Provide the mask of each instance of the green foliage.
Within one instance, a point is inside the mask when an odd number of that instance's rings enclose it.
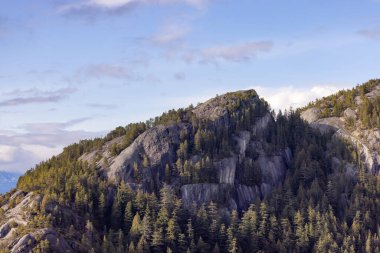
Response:
[[[379,125],[380,105],[379,97],[371,101],[364,95],[371,91],[380,84],[380,79],[374,79],[376,80],[371,80],[350,90],[342,90],[334,94],[327,97],[324,97],[313,102],[311,102],[305,107],[298,110],[303,111],[312,107],[316,107],[322,109],[321,117],[325,118],[328,117],[334,117],[332,116],[340,117],[346,108],[356,109],[355,98],[361,98],[363,101],[359,108],[360,119],[362,119],[363,127],[368,128],[372,128]]]
[[[380,216],[380,176],[367,173],[360,165],[357,178],[330,162],[335,158],[341,161],[361,165],[358,157],[352,156],[355,152],[346,144],[328,135],[323,135],[315,131],[300,118],[299,110],[269,115],[274,118],[262,132],[254,137],[268,153],[276,154],[286,149],[294,155],[290,161],[282,183],[269,194],[241,210],[228,210],[218,202],[185,208],[181,202],[179,189],[183,184],[196,183],[219,183],[215,163],[236,151],[236,135],[242,131],[252,132],[253,125],[268,112],[269,108],[265,101],[259,100],[252,104],[247,101],[257,95],[252,92],[226,94],[234,97],[234,102],[227,106],[228,112],[225,119],[230,124],[219,124],[194,118],[192,108],[173,110],[147,122],[117,128],[104,138],[80,142],[65,148],[62,154],[40,164],[20,178],[17,188],[24,191],[36,191],[43,195],[41,206],[31,218],[31,228],[56,227],[64,238],[78,242],[79,252],[201,252],[378,252],[380,248],[379,232]],[[158,168],[152,168],[148,157],[142,155],[140,163],[136,163],[131,169],[135,185],[118,182],[110,182],[103,177],[103,171],[95,165],[77,160],[84,153],[99,149],[105,142],[119,143],[110,150],[116,155],[124,148],[128,146],[144,131],[157,124],[173,124],[179,122],[192,123],[188,129],[180,134],[176,152],[175,163],[164,163]],[[237,165],[237,177],[242,185],[261,187],[265,175],[258,165],[259,151],[254,147],[248,147]],[[331,98],[331,101],[343,101],[340,106],[328,107],[327,115],[340,115],[345,106],[350,106],[356,94],[364,94],[373,88],[372,83]],[[359,109],[361,122],[366,122],[366,115],[371,115],[368,120],[368,128],[377,125],[378,101],[364,100],[363,107]],[[141,170],[155,171],[160,176],[151,192],[143,188],[144,179]],[[48,251],[49,246],[42,240],[35,250]],[[21,226],[16,229],[19,234],[28,233],[28,229]],[[8,203],[12,207],[18,204],[21,198],[16,198]],[[10,198],[6,196],[0,196],[0,203],[4,204]]]

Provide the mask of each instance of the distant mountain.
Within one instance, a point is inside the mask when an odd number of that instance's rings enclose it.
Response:
[[[0,252],[22,253],[27,252],[95,252],[99,253],[118,252],[190,252],[194,253],[209,252],[380,252],[380,178],[379,174],[380,112],[380,80],[372,80],[359,86],[310,103],[307,107],[275,114],[267,103],[253,90],[233,92],[218,96],[194,107],[169,111],[154,119],[117,128],[103,138],[82,141],[65,148],[61,154],[41,163],[21,176],[15,189],[0,197]]]
[[[16,186],[18,178],[19,178],[21,174],[17,173],[12,173],[8,172],[0,171],[0,193],[4,193],[9,191]]]

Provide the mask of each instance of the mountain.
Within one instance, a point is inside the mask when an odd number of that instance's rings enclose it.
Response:
[[[12,173],[8,172],[0,171],[0,194],[3,193],[4,193],[12,189],[16,186],[17,181],[20,175],[21,174],[16,173]]]
[[[66,147],[62,153],[38,165],[20,178],[14,190],[0,197],[0,252],[376,252],[380,250],[379,232],[380,218],[380,178],[378,174],[378,157],[379,98],[380,80],[373,80],[348,91],[342,91],[332,96],[310,103],[307,107],[275,114],[267,103],[253,90],[233,92],[218,96],[194,107],[169,111],[154,119],[117,128],[103,138],[82,141]]]
[[[311,103],[306,107],[301,109],[301,117],[311,124],[312,127],[318,129],[323,132],[328,131],[334,132],[334,135],[343,139],[354,145],[357,151],[357,155],[362,160],[365,167],[374,174],[378,173],[380,160],[380,128],[380,80],[371,80],[365,84],[352,89],[341,91],[328,97]]]

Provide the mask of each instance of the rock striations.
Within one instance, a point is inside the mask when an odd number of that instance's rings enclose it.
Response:
[[[313,127],[322,132],[333,132],[335,137],[343,138],[353,145],[358,152],[361,160],[368,170],[373,173],[377,173],[379,169],[380,159],[379,151],[380,135],[380,129],[376,127],[370,128],[363,126],[363,123],[359,116],[360,112],[360,107],[367,98],[371,101],[376,101],[380,96],[380,83],[378,83],[368,91],[361,95],[355,95],[353,104],[346,108],[344,110],[340,115],[331,117],[322,115],[322,110],[327,110],[326,106],[321,106],[313,105],[301,112],[301,117]],[[344,93],[337,99],[340,100],[345,99]],[[323,103],[323,98],[321,103]]]
[[[137,135],[127,145],[123,146],[124,137],[121,135],[106,139],[94,149],[87,150],[79,154],[74,162],[89,164],[96,168],[96,176],[108,182],[104,188],[103,204],[107,206],[115,196],[116,188],[121,185],[125,186],[133,192],[156,193],[158,195],[164,185],[168,185],[179,198],[185,208],[198,207],[211,202],[217,203],[221,214],[236,210],[240,212],[247,209],[250,205],[267,196],[277,187],[281,187],[287,173],[294,164],[295,149],[271,140],[271,131],[276,128],[276,121],[267,103],[258,96],[254,90],[248,90],[224,94],[203,103],[180,112],[182,116],[167,121],[163,124],[152,124]],[[0,249],[4,248],[8,252],[16,253],[29,252],[45,240],[55,252],[75,252],[77,241],[68,239],[61,235],[58,228],[35,226],[34,214],[35,210],[41,210],[46,217],[58,214],[70,220],[70,224],[78,224],[84,228],[89,217],[83,217],[72,211],[73,203],[62,198],[52,202],[47,201],[41,192],[15,190],[1,199],[0,220]],[[362,128],[358,109],[354,107],[344,108],[340,115],[324,117],[326,110],[320,106],[310,106],[301,110],[302,118],[322,133],[333,132],[335,137],[346,139],[356,147],[363,162],[370,171],[377,172],[380,160],[379,154],[380,130],[376,128]],[[353,174],[357,171],[355,165],[347,163],[332,156],[330,164],[345,165],[347,173]],[[371,100],[379,97],[380,84],[364,95]],[[354,99],[356,107],[365,102],[362,96]],[[115,147],[124,147],[115,152]],[[310,129],[304,121],[298,120]]]

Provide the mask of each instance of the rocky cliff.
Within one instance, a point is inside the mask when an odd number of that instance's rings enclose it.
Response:
[[[123,144],[123,137],[117,137],[107,141],[101,147],[82,154],[78,160],[98,167],[102,176],[112,184],[126,184],[132,189],[147,192],[157,192],[165,183],[177,191],[185,208],[215,202],[220,206],[220,211],[244,210],[252,203],[270,193],[273,188],[281,184],[292,157],[290,148],[280,148],[268,143],[266,133],[268,128],[276,124],[265,102],[259,98],[254,90],[240,91],[219,96],[186,111],[190,117],[165,124],[159,124],[151,127],[141,134],[129,145],[118,153],[113,155],[112,147]],[[45,240],[58,252],[70,252],[76,247],[67,242],[56,230],[40,225],[33,229],[35,221],[34,210],[40,210],[47,215],[54,215],[58,212],[66,217],[70,216],[78,224],[85,222],[81,218],[56,202],[42,203],[43,194],[19,191],[14,192],[5,199],[1,208],[3,217],[0,229],[0,246],[12,252],[28,252]],[[207,142],[213,142],[219,151],[207,149]],[[251,173],[249,184],[245,173],[255,170],[256,175]],[[185,149],[184,154],[180,155],[181,148],[187,143]],[[207,173],[215,176],[206,179]],[[111,190],[108,198],[113,198]],[[170,181],[167,174],[170,168]]]
[[[303,121],[297,112],[275,117],[267,103],[252,90],[228,93],[218,96],[194,107],[170,111],[155,119],[131,128],[118,128],[104,138],[81,142],[66,148],[62,154],[37,166],[20,179],[16,189],[0,198],[0,249],[4,248],[6,252],[30,252],[37,249],[41,251],[48,246],[54,252],[88,252],[91,244],[98,250],[109,241],[116,229],[128,237],[128,243],[134,242],[130,235],[133,216],[136,223],[147,225],[147,213],[152,212],[152,219],[166,214],[181,221],[181,230],[187,226],[183,222],[196,215],[210,205],[217,204],[217,215],[228,224],[232,212],[243,214],[251,204],[270,201],[270,197],[277,194],[277,199],[273,202],[296,206],[294,194],[299,194],[299,198],[305,198],[305,189],[312,188],[309,203],[320,201],[322,195],[329,188],[328,196],[323,197],[323,206],[328,206],[325,201],[333,200],[345,204],[350,193],[341,192],[344,187],[331,191],[335,178],[343,178],[353,186],[358,170],[357,165],[361,164],[374,174],[378,169],[380,132],[374,123],[369,127],[362,122],[363,116],[362,104],[368,103],[363,96],[354,96],[350,101],[356,106],[344,107],[342,111],[322,107],[328,103],[316,103],[300,110]],[[357,162],[353,162],[348,151],[344,147],[337,151],[331,146],[343,144],[337,140],[343,139],[350,141],[357,150]],[[372,86],[363,95],[374,102],[379,94],[380,86]],[[171,199],[179,200],[174,203],[162,196],[162,189],[170,189]],[[292,214],[294,209],[276,210],[277,213]],[[333,132],[333,140],[329,139],[329,132]],[[283,194],[287,195],[285,200],[279,200]],[[345,100],[337,96],[336,101]],[[102,239],[102,245],[96,243]],[[313,129],[305,121],[309,122]]]
[[[301,111],[301,117],[309,123],[312,127],[317,129],[322,132],[333,132],[335,137],[342,138],[352,144],[357,151],[359,160],[366,168],[368,170],[375,174],[379,169],[380,157],[379,152],[380,144],[380,126],[376,124],[370,127],[366,126],[363,122],[363,117],[360,117],[360,114],[364,114],[364,108],[361,107],[366,99],[378,106],[380,95],[380,81],[373,81],[375,82],[368,90],[364,90],[361,95],[354,89],[349,93],[353,96],[352,103],[348,106],[344,106],[341,113],[332,117],[329,115],[323,115],[329,110],[328,103],[323,99]],[[343,101],[348,97],[347,92],[345,93],[336,95],[338,101]],[[374,118],[380,117],[378,112],[374,111],[369,117]]]
[[[244,209],[257,198],[261,198],[275,186],[279,184],[283,178],[291,157],[291,149],[280,149],[268,146],[264,134],[269,124],[273,124],[274,120],[269,111],[264,111],[255,115],[254,123],[245,130],[231,132],[234,146],[229,153],[222,156],[216,156],[213,160],[213,168],[217,174],[216,182],[188,184],[173,184],[173,187],[179,186],[183,203],[187,206],[193,204],[200,205],[212,201],[217,202],[231,209]],[[153,191],[163,183],[162,176],[166,165],[174,166],[177,159],[177,151],[181,141],[181,133],[189,133],[188,141],[193,143],[195,136],[193,122],[184,122],[166,125],[160,125],[153,127],[137,137],[133,143],[116,156],[110,158],[107,152],[103,151],[102,156],[106,158],[108,166],[102,165],[107,178],[118,182],[123,181],[131,186],[149,191]],[[255,91],[249,90],[225,94],[209,100],[192,109],[193,116],[200,122],[206,122],[216,129],[231,128],[231,112],[235,113],[248,108],[259,106],[261,102]],[[262,182],[258,185],[244,185],[238,176],[245,158],[249,160],[262,174]],[[253,159],[245,156],[248,146],[259,154]],[[140,180],[136,181],[134,168],[139,168],[144,171]],[[196,163],[202,155],[201,151],[190,158],[192,164]],[[150,164],[144,168],[144,158]],[[171,175],[173,182],[179,182],[175,180],[176,175]]]

